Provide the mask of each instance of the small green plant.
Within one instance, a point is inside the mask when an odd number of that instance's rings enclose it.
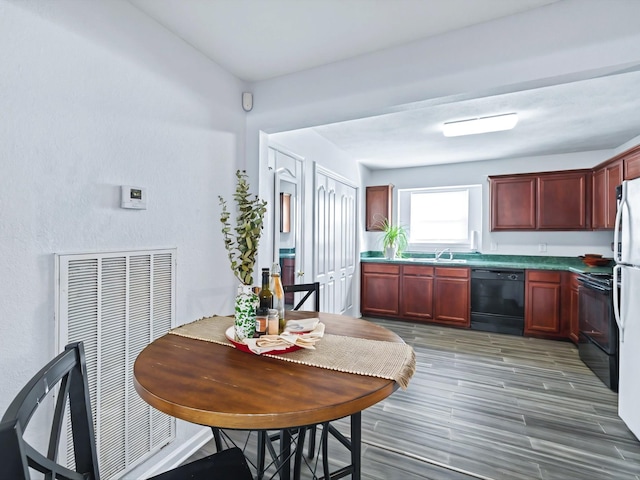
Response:
[[[219,195],[219,202],[222,208],[220,219],[223,225],[222,231],[224,243],[235,276],[243,285],[251,285],[253,272],[255,264],[258,244],[262,231],[267,202],[258,198],[258,195],[250,195],[246,171],[238,169],[236,173],[237,181],[236,189],[233,196],[236,204],[235,216],[236,224],[233,229],[230,222],[231,214],[227,208],[227,202]]]
[[[397,254],[401,256],[402,254],[408,246],[408,240],[406,231],[404,227],[400,225],[393,225],[389,223],[388,219],[384,218],[380,223],[381,228],[384,234],[382,238],[383,245],[383,249],[391,248],[395,248]]]

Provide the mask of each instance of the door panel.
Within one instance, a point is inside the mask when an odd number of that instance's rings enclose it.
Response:
[[[329,171],[318,169],[315,176],[316,249],[316,271],[315,280],[321,284],[321,309],[325,312],[352,315],[354,302],[353,281],[357,261],[356,246],[356,232],[357,192],[356,188],[342,181]]]

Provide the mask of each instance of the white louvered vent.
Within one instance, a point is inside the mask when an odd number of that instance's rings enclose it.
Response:
[[[138,395],[133,385],[133,364],[140,351],[153,340],[164,334],[175,325],[175,249],[91,254],[56,255],[57,281],[57,302],[58,351],[62,350],[68,342],[84,341],[100,469],[103,480],[121,478],[128,471],[175,438],[175,419],[148,406]],[[73,463],[73,452],[68,448],[68,463]]]

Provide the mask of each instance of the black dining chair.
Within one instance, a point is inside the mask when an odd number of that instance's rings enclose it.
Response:
[[[47,478],[59,480],[96,480],[100,478],[86,371],[86,363],[82,341],[67,345],[64,352],[58,355],[46,365],[24,386],[11,403],[0,422],[0,464],[2,468],[2,478],[17,480],[30,480],[32,471],[42,472],[36,478]],[[153,480],[180,480],[184,479],[201,480],[252,480],[252,475],[242,451],[238,448],[231,448],[181,466],[153,477]],[[23,435],[33,415],[49,394],[58,391],[53,417],[50,422],[50,430],[47,448],[38,449],[27,442]],[[65,466],[58,463],[59,449],[63,428],[65,412],[68,408],[75,456],[73,466]]]
[[[313,311],[319,312],[320,308],[320,286],[319,282],[314,282],[314,283],[286,285],[283,286],[284,293],[307,293],[302,296],[298,302],[291,310],[297,311],[302,307],[312,294],[314,295],[314,306]]]

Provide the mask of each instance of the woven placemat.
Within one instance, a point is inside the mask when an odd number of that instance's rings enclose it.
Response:
[[[415,354],[412,348],[404,343],[372,340],[329,334],[325,334],[314,350],[303,349],[280,355],[262,354],[271,358],[322,368],[349,373],[388,379],[395,381],[405,390],[415,371]],[[234,323],[232,318],[220,316],[213,316],[204,318],[171,330],[170,334],[211,342],[233,347],[232,343],[227,340],[224,332]]]

